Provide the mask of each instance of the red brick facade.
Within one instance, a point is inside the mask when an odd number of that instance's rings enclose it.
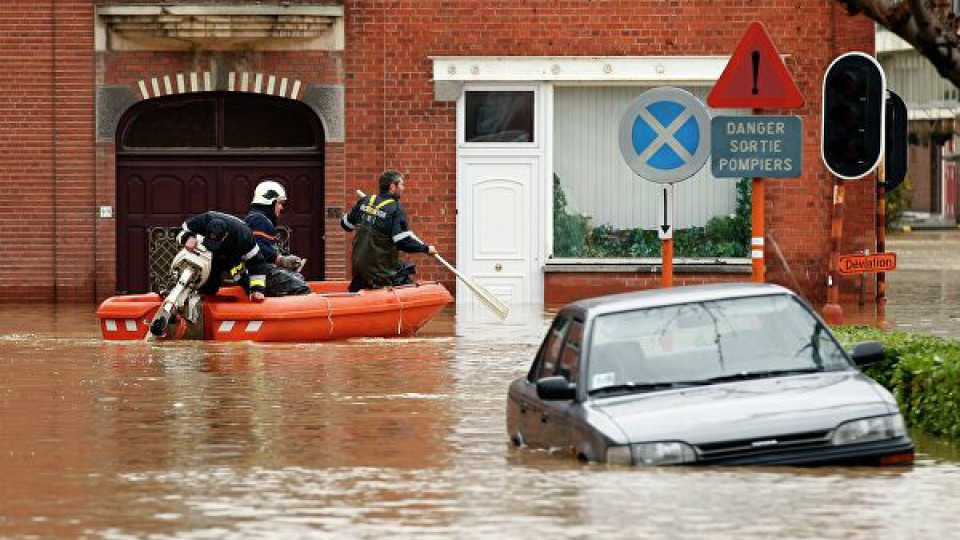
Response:
[[[65,300],[90,301],[114,294],[116,241],[114,221],[96,217],[100,205],[115,205],[114,145],[96,138],[96,98],[99,85],[136,85],[139,79],[211,68],[246,70],[299,79],[305,84],[343,85],[345,99],[345,141],[326,143],[326,208],[342,208],[353,201],[355,188],[374,191],[376,175],[386,167],[404,171],[410,180],[406,205],[414,229],[445,253],[455,253],[456,217],[455,103],[435,100],[431,56],[673,56],[730,54],[750,21],[761,20],[772,36],[807,102],[803,110],[765,112],[803,115],[805,128],[804,177],[766,183],[768,280],[796,288],[814,303],[824,301],[833,182],[819,159],[820,88],[823,71],[833,57],[848,50],[873,51],[873,24],[862,17],[851,18],[832,1],[773,0],[759,3],[730,0],[691,2],[588,0],[565,2],[550,0],[344,0],[345,51],[229,52],[94,52],[95,3],[91,0],[23,0],[0,7],[0,46],[9,53],[0,57],[0,206],[0,292],[4,300]],[[593,273],[580,275],[546,274],[546,300],[577,296],[572,288],[590,294],[659,285],[655,280],[634,275]],[[848,182],[844,252],[873,246],[873,192],[869,181]],[[327,216],[327,278],[345,277],[349,246],[334,216]],[[443,280],[452,289],[454,280],[436,264],[420,258],[420,277]],[[715,280],[703,274],[684,276],[678,268],[677,284]],[[790,267],[789,275],[772,248],[774,241]]]

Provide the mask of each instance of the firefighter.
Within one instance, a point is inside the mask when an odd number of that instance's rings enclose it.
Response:
[[[212,253],[212,265],[209,279],[200,287],[199,292],[203,294],[216,294],[220,287],[223,273],[228,272],[235,278],[241,277],[246,271],[249,275],[246,287],[251,301],[259,302],[264,300],[266,263],[250,229],[243,221],[234,216],[214,211],[209,211],[194,216],[185,221],[178,236],[179,243],[187,250],[194,251],[198,243],[197,235],[203,236],[202,246]]]
[[[276,226],[287,199],[284,187],[274,179],[270,178],[260,182],[255,189],[249,212],[243,221],[251,228],[261,254],[267,263],[265,296],[272,297],[307,294],[311,292],[309,286],[299,272],[304,260],[293,254],[283,255],[278,251],[276,241]]]
[[[351,262],[353,278],[348,289],[353,293],[361,289],[373,289],[412,283],[412,276],[415,272],[415,265],[399,262],[399,252],[437,254],[435,247],[421,242],[409,229],[405,213],[399,200],[404,190],[404,179],[401,173],[390,170],[382,173],[379,179],[379,194],[361,198],[342,219],[341,226],[345,231],[355,231]]]

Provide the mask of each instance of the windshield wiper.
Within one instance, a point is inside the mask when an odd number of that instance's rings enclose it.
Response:
[[[602,393],[617,393],[642,392],[674,388],[705,385],[711,383],[704,381],[675,381],[671,382],[639,383],[630,382],[626,383],[595,388],[587,393],[591,395]]]
[[[701,382],[708,384],[731,381],[755,379],[766,378],[780,376],[811,373],[815,373],[823,371],[821,368],[812,367],[810,368],[784,369],[776,370],[768,370],[736,373],[714,377],[707,379]]]

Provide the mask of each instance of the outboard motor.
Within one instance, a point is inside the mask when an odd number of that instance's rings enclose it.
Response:
[[[192,252],[182,248],[174,258],[171,265],[171,272],[178,277],[176,285],[165,297],[150,326],[150,332],[153,336],[160,337],[164,336],[171,319],[175,313],[179,313],[190,298],[201,285],[206,282],[210,275],[212,264],[212,254],[202,246],[202,237],[198,236],[197,248]],[[190,302],[192,308],[188,314],[187,319],[194,323],[197,316],[196,302]]]

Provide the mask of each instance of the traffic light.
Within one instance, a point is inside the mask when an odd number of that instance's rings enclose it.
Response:
[[[888,192],[895,189],[904,181],[907,170],[907,130],[908,113],[905,103],[894,91],[889,91],[886,102],[885,135],[885,155],[884,162],[885,168],[884,187]]]
[[[885,76],[881,67],[873,58],[863,53],[853,52],[838,56],[828,68],[825,74],[823,86],[821,125],[821,152],[824,163],[833,174],[844,179],[857,179],[867,175],[876,167],[884,151],[884,106],[886,90]]]

